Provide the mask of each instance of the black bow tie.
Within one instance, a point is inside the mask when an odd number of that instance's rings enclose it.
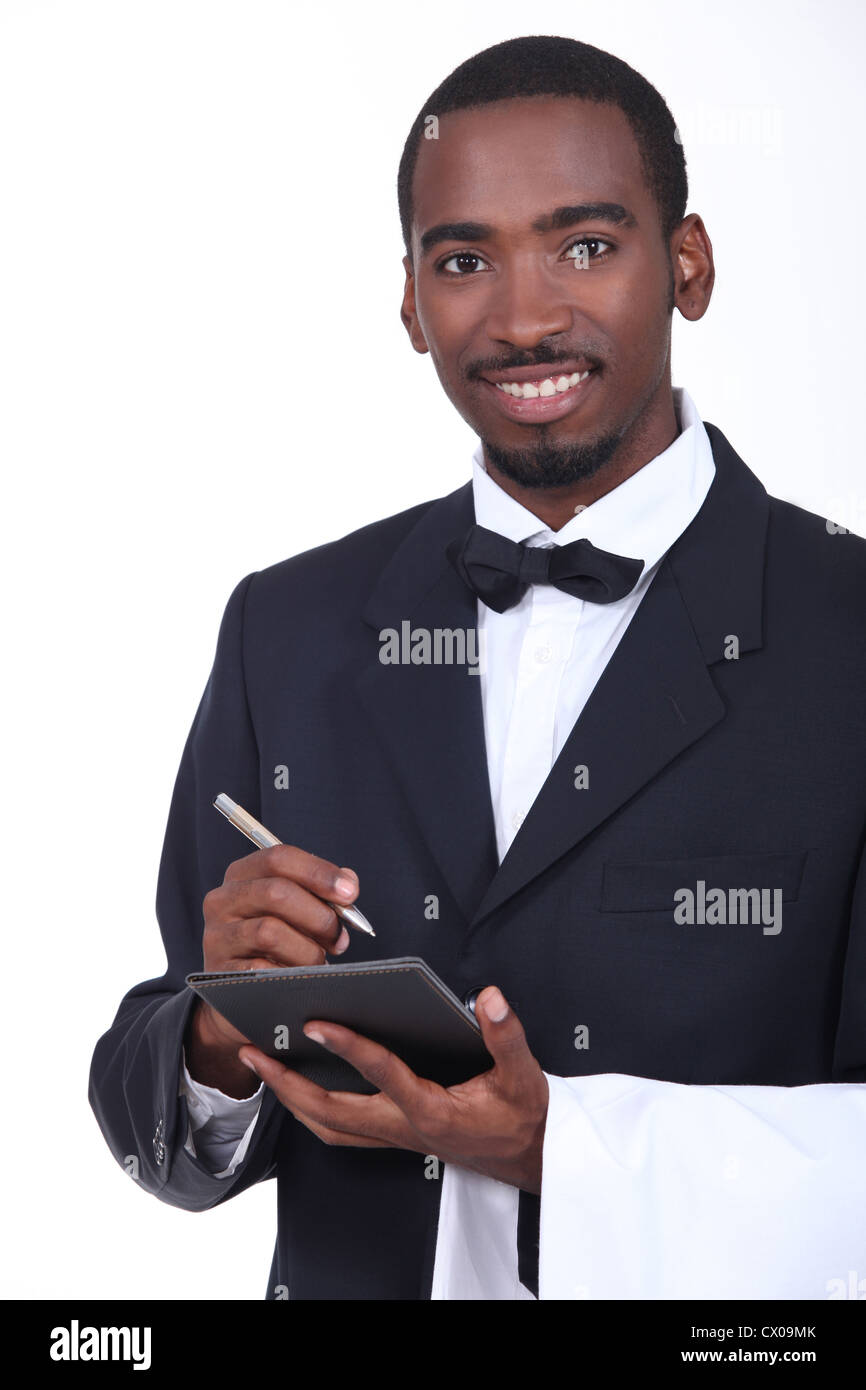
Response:
[[[446,554],[463,580],[487,606],[501,613],[519,602],[531,583],[548,583],[578,598],[601,604],[616,601],[631,592],[643,570],[643,561],[614,554],[597,548],[587,539],[583,538],[562,546],[531,547],[474,524],[462,538],[457,538],[446,547]]]

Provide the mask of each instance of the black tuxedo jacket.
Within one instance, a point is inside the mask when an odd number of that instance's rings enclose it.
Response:
[[[157,912],[169,964],[165,975],[132,988],[94,1052],[89,1093],[99,1124],[117,1161],[138,1155],[140,1185],[164,1201],[194,1212],[212,1207],[266,1178],[278,1179],[278,1233],[267,1297],[423,1299],[429,1297],[441,1186],[420,1153],[326,1147],[266,1093],[247,1156],[230,1179],[220,1180],[184,1150],[188,1116],[177,1090],[183,1035],[194,1000],[184,976],[202,968],[202,898],[248,848],[211,805],[224,790],[287,841],[358,871],[360,904],[377,929],[374,941],[353,932],[349,960],[420,954],[459,995],[496,982],[517,1010],[536,1058],[550,1074],[626,1073],[683,1083],[795,1085],[866,1080],[866,639],[866,541],[829,532],[824,519],[770,496],[715,426],[707,424],[717,472],[700,512],[668,553],[500,866],[497,859],[485,751],[479,678],[460,665],[385,665],[378,659],[383,628],[469,629],[477,626],[476,602],[445,557],[445,545],[475,520],[471,483],[243,579],[228,600],[212,672],[184,750],[171,805],[158,884]],[[709,888],[782,889],[782,930],[773,935],[754,924],[677,924],[673,894],[702,881]],[[576,789],[574,768],[586,765],[590,785]],[[579,1025],[589,1028],[589,1048],[574,1047]],[[282,765],[289,770],[289,789],[275,786]]]

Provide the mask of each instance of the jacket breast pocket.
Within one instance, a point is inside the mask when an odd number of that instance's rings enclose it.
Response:
[[[781,902],[794,901],[798,897],[808,850],[788,852],[727,855],[671,860],[615,861],[606,863],[603,870],[600,905],[601,912],[620,913],[671,910],[684,891],[709,894],[714,889],[726,894],[768,890],[772,892],[781,891]]]

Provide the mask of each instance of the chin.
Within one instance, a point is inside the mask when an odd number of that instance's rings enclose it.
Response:
[[[522,487],[530,489],[550,489],[570,486],[590,480],[610,461],[620,443],[621,431],[587,437],[556,437],[545,426],[543,431],[536,427],[521,443],[515,444],[482,437],[487,460],[505,477]]]

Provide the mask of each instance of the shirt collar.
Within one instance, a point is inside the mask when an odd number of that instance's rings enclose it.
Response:
[[[711,442],[693,402],[684,388],[673,388],[674,405],[680,432],[669,447],[554,533],[532,512],[507,494],[486,471],[480,440],[473,455],[473,492],[476,523],[515,541],[536,545],[563,545],[585,536],[598,548],[644,560],[644,573],[661,558],[693,519],[705,499],[715,473]]]

